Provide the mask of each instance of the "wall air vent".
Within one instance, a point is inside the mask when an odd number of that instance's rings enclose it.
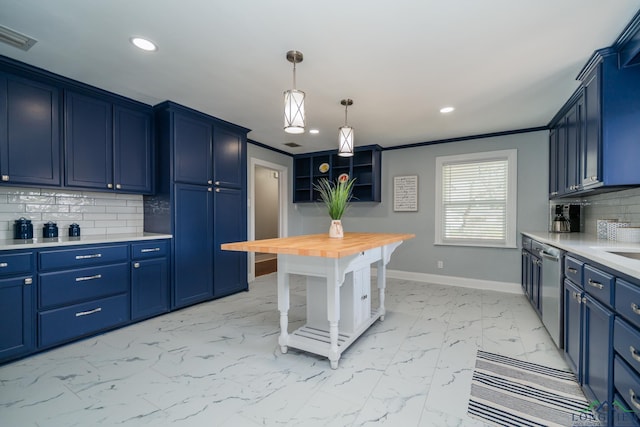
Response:
[[[300,147],[301,145],[294,142],[287,142],[289,143],[284,143],[284,145],[285,145],[292,148]]]
[[[0,42],[7,44],[25,51],[27,51],[38,41],[28,36],[20,33],[19,33],[4,26],[0,25]]]

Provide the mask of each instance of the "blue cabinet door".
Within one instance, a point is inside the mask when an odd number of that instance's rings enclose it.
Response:
[[[173,307],[182,307],[213,298],[213,208],[213,200],[211,187],[186,184],[175,184],[174,192],[174,262]]]
[[[583,291],[570,281],[565,279],[563,288],[564,296],[563,305],[564,303],[564,353],[565,359],[578,380],[582,384],[582,324],[583,326],[582,318],[583,314],[582,307]]]
[[[169,309],[169,291],[168,260],[165,256],[161,258],[156,258],[133,261],[131,267],[131,312],[132,320],[138,320],[167,312]]]
[[[246,215],[245,192],[239,189],[215,188],[214,193],[214,228],[215,243],[214,248],[214,296],[221,296],[247,289],[247,256],[246,252],[224,251],[220,249],[220,244],[246,240]]]
[[[602,177],[601,170],[601,119],[600,74],[600,67],[596,67],[592,73],[584,83],[584,135],[582,139],[582,157],[581,182],[583,187],[587,188],[601,184]]]
[[[549,198],[553,198],[559,194],[559,183],[558,178],[560,165],[559,164],[559,142],[558,140],[559,132],[558,128],[551,128],[549,136]]]
[[[575,105],[570,109],[565,118],[566,136],[566,158],[564,183],[565,185],[565,193],[569,193],[576,192],[580,187],[580,175],[581,133],[581,128],[583,121],[582,117],[583,111],[583,99],[579,98]]]
[[[583,387],[589,399],[595,399],[601,402],[611,401],[610,390],[610,379],[612,379],[612,352],[613,344],[612,337],[613,333],[614,317],[613,313],[599,303],[589,295],[585,293],[584,304],[583,331],[584,335],[583,340],[584,347],[583,358]]]
[[[541,303],[541,267],[542,263],[540,259],[536,256],[532,255],[531,258],[530,280],[531,296],[531,302],[536,311],[540,314],[542,310]]]
[[[0,74],[0,174],[4,183],[15,184],[57,186],[61,184],[60,164],[61,162],[59,114],[59,90],[52,86],[7,74]]]
[[[152,149],[151,110],[137,110],[121,106],[114,106],[114,179],[115,189],[127,192],[142,193],[152,193],[152,163],[154,154]]]
[[[35,348],[35,322],[34,293],[36,284],[32,284],[33,276],[25,276],[0,280],[0,326],[0,362],[28,353]]]
[[[113,134],[112,103],[100,99],[72,92],[65,91],[65,130],[66,152],[65,182],[67,186],[84,188],[105,189],[113,188]]]
[[[530,263],[531,255],[527,250],[522,250],[521,263],[521,284],[524,293],[529,299],[531,294],[530,291],[530,271],[531,265]]]
[[[216,126],[214,131],[213,150],[213,171],[214,175],[213,180],[216,186],[239,188],[244,188],[246,184],[246,168],[241,166],[247,162],[244,160],[246,156],[246,144],[244,135],[226,129],[220,126]]]
[[[210,122],[196,117],[189,116],[185,114],[173,112],[173,139],[174,161],[174,180],[177,182],[204,185],[212,184],[212,150],[213,128]]]

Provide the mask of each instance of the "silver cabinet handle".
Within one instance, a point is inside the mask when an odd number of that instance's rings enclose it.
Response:
[[[138,268],[140,267],[140,263],[139,262],[135,262],[133,265],[133,267],[137,269]]]
[[[554,196],[558,194],[558,193],[559,192],[555,191],[550,194],[553,196]]]
[[[86,259],[99,258],[103,255],[99,253],[96,254],[84,255],[79,255],[75,256],[75,259],[77,260]]]
[[[213,183],[213,181],[212,180],[208,180],[207,183],[208,185],[212,185]]]
[[[577,273],[577,269],[576,269],[572,267],[568,267],[568,271],[573,274],[576,274]]]
[[[107,184],[107,188],[112,189],[113,188],[113,184],[112,183],[108,183],[110,184]]]
[[[215,185],[218,186],[220,185],[220,181],[215,181]]]
[[[78,277],[74,280],[77,282],[79,282],[93,280],[102,278],[102,276],[101,274],[98,274],[91,276]]]
[[[210,186],[207,190],[210,192],[212,192],[213,191],[211,187]]]
[[[215,191],[219,193],[221,191],[220,188],[216,188]]]
[[[635,303],[631,303],[631,307],[633,312],[638,315],[640,315],[640,307]]]
[[[9,175],[2,175],[1,180],[7,182],[5,181],[9,181]]]
[[[121,189],[121,187],[122,189],[121,184],[116,184],[116,189]]]
[[[632,405],[639,409],[640,409],[640,402],[639,402],[636,394],[633,389],[629,389],[629,394],[631,399]]]
[[[368,295],[364,294],[366,295],[362,295],[361,297],[361,300],[366,300],[368,297]]]
[[[92,310],[85,311],[83,312],[79,312],[75,313],[75,317],[87,316],[88,315],[94,314],[99,312],[103,309],[100,307],[99,307]]]
[[[147,248],[141,249],[141,253],[155,252],[160,251],[160,248],[158,247],[154,248]]]
[[[629,349],[631,353],[632,358],[637,361],[640,362],[640,355],[634,346],[630,346]]]
[[[0,268],[4,268],[8,267],[8,263],[4,262],[1,262],[3,263],[0,263]]]
[[[596,289],[602,290],[604,287],[600,282],[594,281],[590,278],[588,281],[588,284],[593,287],[598,288]]]
[[[33,279],[31,278],[25,278],[24,280],[24,284],[27,285],[31,285],[33,283]]]

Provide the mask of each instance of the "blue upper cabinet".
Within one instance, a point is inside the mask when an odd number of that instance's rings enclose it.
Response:
[[[66,146],[65,185],[69,187],[87,188],[97,190],[147,194],[153,191],[152,172],[153,147],[151,108],[126,106],[102,97],[66,90],[65,95],[65,142]]]
[[[137,109],[116,105],[114,109],[114,181],[116,190],[147,194],[153,191],[153,169],[151,161],[154,157],[152,127],[152,116],[150,110],[142,109]]]
[[[89,188],[104,190],[113,188],[113,149],[112,104],[101,99],[67,91],[65,91],[65,100],[66,180],[66,186]]]
[[[238,166],[246,164],[246,148],[245,134],[236,132],[229,130],[222,126],[215,126],[214,135],[213,175],[214,185],[223,187],[244,188],[246,184],[246,171]]]
[[[637,166],[637,160],[640,156],[640,72],[640,67],[618,68],[618,55],[610,49],[597,51],[579,76],[585,87],[585,95],[586,123],[584,141],[585,150],[583,159],[586,167],[583,177],[584,188],[636,185],[640,184],[640,170]]]
[[[0,173],[3,184],[50,186],[59,186],[61,182],[60,175],[61,153],[59,116],[60,106],[59,90],[55,86],[7,74],[0,73]]]
[[[337,150],[308,153],[294,156],[294,185],[293,203],[308,202],[316,202],[320,200],[319,194],[313,187],[323,178],[334,181],[344,174],[355,180],[353,188],[353,202],[381,202],[381,147],[376,145],[355,147],[354,157],[341,157],[337,155]]]
[[[177,182],[201,185],[208,185],[212,184],[212,161],[211,163],[213,130],[211,123],[189,115],[178,112],[173,112],[173,140],[179,142],[173,144],[174,156],[174,180]]]

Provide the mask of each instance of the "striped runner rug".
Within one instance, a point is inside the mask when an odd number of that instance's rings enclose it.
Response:
[[[468,411],[469,415],[491,425],[524,427],[553,426],[565,427],[576,424],[589,405],[572,372],[550,368],[544,366],[478,350],[475,369],[473,375]]]

